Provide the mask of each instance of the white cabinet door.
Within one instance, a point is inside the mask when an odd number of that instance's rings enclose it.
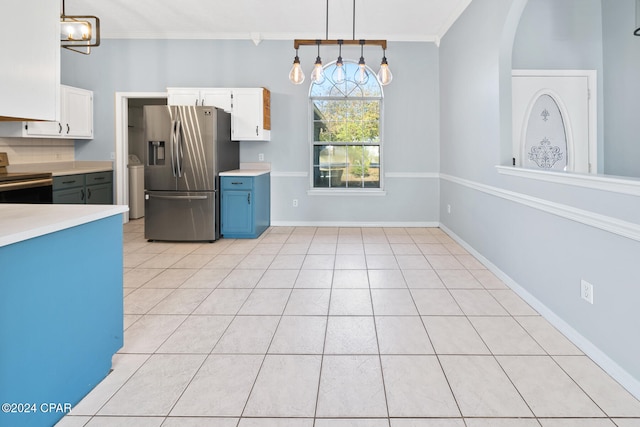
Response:
[[[227,112],[231,113],[232,109],[231,103],[232,97],[232,90],[228,88],[212,88],[208,89],[200,89],[200,97],[201,103],[200,105],[216,107],[222,109]]]
[[[168,93],[167,104],[171,106],[180,105],[200,105],[200,90],[197,88],[168,88],[167,91]]]
[[[590,81],[595,82],[595,72],[574,70],[569,71],[555,70],[514,70],[512,83],[513,154],[515,166],[535,169],[569,171],[584,173],[595,172],[597,163],[595,101],[590,89]]]
[[[63,134],[63,129],[62,122],[24,122],[26,133],[25,131],[25,136],[40,137],[61,137]]]
[[[92,91],[66,86],[62,86],[63,100],[63,106],[64,110],[63,115],[64,119],[63,126],[63,132],[67,137],[71,137],[75,139],[82,138],[93,138],[93,95]]]
[[[265,102],[265,94],[266,90],[262,88],[253,88],[247,89],[243,88],[241,89],[233,89],[232,122],[232,139],[239,141],[249,141],[253,140],[260,141],[266,141],[270,140],[270,126],[265,126],[265,111],[268,111],[268,102]]]

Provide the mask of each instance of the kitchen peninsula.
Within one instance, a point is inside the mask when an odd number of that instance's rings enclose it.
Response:
[[[0,204],[0,289],[2,293],[0,300],[0,385],[0,402],[4,403],[0,418],[0,425],[40,426],[54,424],[110,372],[112,355],[123,345],[123,294],[122,215],[128,207],[113,205],[46,205]]]

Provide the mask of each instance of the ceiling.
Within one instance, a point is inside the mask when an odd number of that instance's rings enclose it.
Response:
[[[67,15],[94,15],[100,18],[101,38],[221,39],[248,39],[257,43],[261,40],[321,39],[326,38],[327,8],[328,4],[328,39],[353,39],[354,27],[353,11],[355,2],[355,39],[386,39],[390,41],[425,41],[439,43],[441,38],[472,0],[301,0],[70,0],[66,0],[65,11]]]

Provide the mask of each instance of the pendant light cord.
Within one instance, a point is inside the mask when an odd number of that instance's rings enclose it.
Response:
[[[328,33],[329,29],[328,25],[329,13],[329,0],[327,0],[326,3],[326,32],[325,39],[328,40]]]
[[[353,0],[353,38],[351,39],[356,40],[355,35],[355,26],[356,22],[355,18],[356,12],[356,2],[357,1]]]

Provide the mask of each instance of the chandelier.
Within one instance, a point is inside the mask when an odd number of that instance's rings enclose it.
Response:
[[[311,74],[311,79],[313,83],[321,84],[324,80],[324,71],[320,54],[320,45],[338,45],[339,51],[335,69],[332,74],[332,78],[335,83],[342,83],[345,79],[345,75],[341,53],[343,45],[360,45],[361,53],[357,69],[354,79],[357,83],[365,84],[369,77],[363,53],[365,45],[374,45],[382,47],[383,55],[377,77],[381,85],[387,85],[392,82],[393,76],[389,68],[386,56],[387,40],[367,40],[355,38],[355,0],[353,0],[353,40],[328,39],[328,10],[329,0],[326,1],[326,30],[325,39],[294,39],[294,47],[296,53],[291,70],[289,74],[289,78],[292,83],[298,85],[303,83],[306,78],[301,66],[298,54],[298,49],[302,46],[317,46],[317,55],[313,70]]]
[[[88,55],[91,51],[91,47],[96,47],[100,45],[100,21],[98,17],[89,15],[66,15],[65,10],[65,2],[62,0],[62,10],[60,26],[60,37],[61,47],[80,53]]]

